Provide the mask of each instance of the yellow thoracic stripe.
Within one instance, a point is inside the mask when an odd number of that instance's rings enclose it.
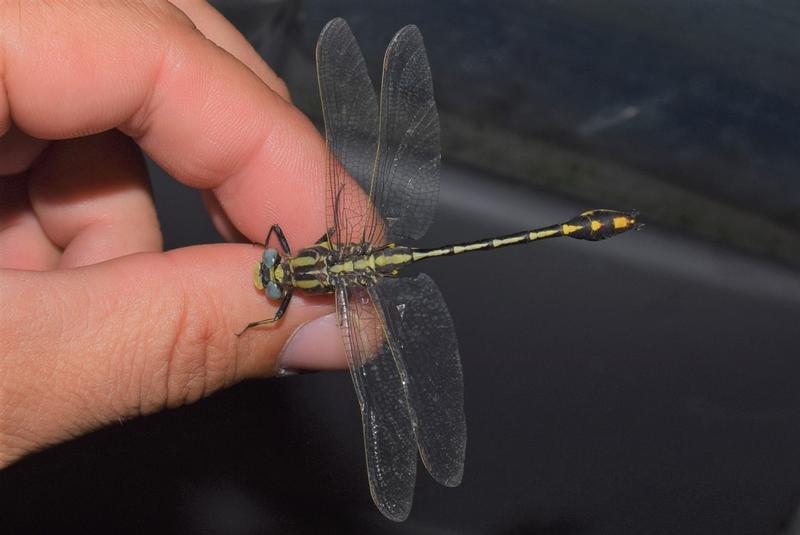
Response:
[[[336,264],[329,267],[329,271],[332,273],[350,272],[354,271],[354,263],[353,260]]]
[[[313,256],[299,256],[292,259],[291,262],[294,266],[299,267],[304,267],[313,265],[319,260]]]
[[[293,281],[293,285],[298,288],[303,289],[310,289],[319,287],[321,284],[319,280],[314,279],[310,280],[297,280]]]

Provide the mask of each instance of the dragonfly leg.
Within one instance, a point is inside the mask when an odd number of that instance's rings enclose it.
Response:
[[[335,227],[332,227],[316,241],[315,244],[316,245],[322,244],[329,241],[334,235],[336,230]]]
[[[268,245],[272,234],[275,233],[282,248],[285,254],[291,255],[291,251],[288,242],[279,224],[273,224],[270,229],[265,240],[264,245],[265,249]]]
[[[240,336],[249,329],[257,326],[274,323],[280,320],[284,314],[292,297],[292,291],[289,289],[280,304],[274,316],[274,317],[249,323],[246,327],[236,334],[237,337]]]

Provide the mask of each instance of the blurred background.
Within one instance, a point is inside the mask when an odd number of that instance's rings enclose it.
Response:
[[[286,81],[298,106],[319,124],[321,118],[314,72],[314,43],[323,24],[339,15],[347,20],[360,43],[374,79],[378,80],[385,45],[400,26],[415,23],[425,36],[442,123],[443,167],[439,215],[423,245],[463,241],[555,223],[591,207],[639,208],[646,229],[600,244],[563,240],[427,263],[423,268],[440,284],[458,331],[465,377],[468,441],[464,482],[456,490],[438,486],[421,468],[411,518],[399,525],[380,516],[369,497],[357,403],[347,373],[320,373],[244,383],[197,403],[100,431],[26,458],[0,474],[0,529],[9,532],[217,533],[770,534],[800,534],[800,363],[797,346],[800,297],[800,5],[792,1],[618,1],[610,3],[532,1],[482,2],[467,0],[383,2],[214,1]],[[153,185],[168,248],[219,240],[195,191],[184,188],[152,166]]]

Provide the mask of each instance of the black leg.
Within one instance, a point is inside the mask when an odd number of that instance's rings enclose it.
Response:
[[[273,224],[270,229],[265,240],[264,245],[265,248],[268,247],[269,242],[272,234],[275,233],[282,248],[285,254],[291,255],[291,251],[287,241],[283,232],[281,228],[278,224]]]
[[[243,333],[251,328],[261,325],[274,323],[280,320],[284,314],[292,297],[291,287],[287,292],[277,310],[274,317],[250,323],[241,331],[235,334],[237,337],[242,335]]]

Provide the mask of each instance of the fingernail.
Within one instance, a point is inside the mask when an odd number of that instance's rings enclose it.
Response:
[[[278,360],[278,375],[289,375],[301,371],[343,369],[346,365],[346,360],[343,343],[337,322],[336,314],[332,314],[315,319],[302,325],[294,332],[284,347]]]

